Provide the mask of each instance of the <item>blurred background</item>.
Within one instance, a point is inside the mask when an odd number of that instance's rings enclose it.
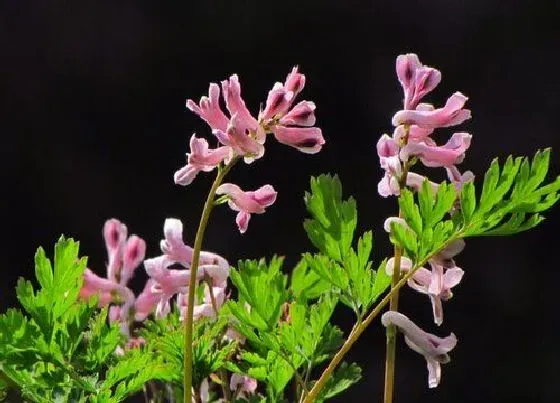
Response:
[[[214,210],[203,248],[218,252],[234,264],[239,259],[284,254],[288,273],[303,251],[313,249],[300,224],[306,215],[302,197],[312,175],[329,172],[340,174],[345,195],[354,195],[358,203],[360,232],[372,229],[375,237],[375,264],[392,252],[381,223],[396,211],[395,200],[377,196],[377,184],[382,174],[374,147],[381,133],[392,133],[390,118],[401,106],[402,93],[394,71],[395,58],[399,53],[416,52],[422,61],[443,71],[443,81],[428,99],[441,106],[456,89],[467,95],[474,118],[461,127],[473,134],[473,143],[461,168],[473,170],[479,182],[493,157],[530,154],[549,145],[554,149],[551,172],[560,174],[560,69],[558,64],[560,7],[558,0],[384,1],[285,0],[281,2],[245,0],[150,2],[126,1],[5,1],[0,4],[0,156],[2,247],[0,310],[16,304],[14,288],[17,276],[33,277],[33,253],[40,244],[52,255],[52,246],[61,233],[78,239],[92,269],[103,274],[106,258],[101,229],[106,218],[117,217],[148,243],[147,257],[157,256],[165,217],[183,219],[187,244],[192,242],[211,175],[202,174],[187,189],[173,184],[173,172],[184,164],[190,134],[212,138],[208,126],[185,108],[185,98],[200,99],[209,85],[238,72],[247,105],[256,112],[275,81],[283,81],[291,66],[298,64],[308,81],[301,98],[317,103],[317,118],[327,142],[321,153],[310,156],[269,140],[265,157],[252,165],[236,166],[229,179],[247,189],[271,182],[279,193],[277,201],[264,215],[254,216],[245,236],[237,232],[234,213],[225,207]],[[445,305],[445,320],[440,329],[433,325],[428,298],[407,290],[401,301],[402,310],[427,329],[443,336],[453,330],[460,339],[437,390],[428,390],[425,360],[398,341],[396,402],[558,402],[560,357],[558,232],[560,213],[558,206],[536,230],[515,237],[471,240],[456,262],[467,272],[453,299]],[[383,327],[375,322],[347,356],[362,366],[364,379],[341,398],[341,402],[381,402],[385,345]],[[351,315],[341,308],[334,319],[344,330],[351,328]],[[138,291],[147,277],[140,269],[132,284]],[[443,169],[435,170],[435,179],[443,179]]]

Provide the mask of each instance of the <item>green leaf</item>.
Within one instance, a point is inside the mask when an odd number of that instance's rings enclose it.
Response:
[[[472,182],[468,182],[463,185],[461,193],[461,208],[463,216],[463,223],[468,224],[472,217],[476,207],[476,198],[474,185]]]
[[[361,368],[355,363],[348,364],[344,361],[340,366],[328,380],[320,394],[318,401],[323,401],[333,397],[341,393],[357,382],[361,379]]]
[[[229,308],[236,317],[241,321],[262,330],[274,328],[280,317],[282,306],[288,299],[288,293],[286,289],[287,278],[281,272],[283,258],[273,257],[268,265],[264,259],[257,262],[253,260],[239,261],[237,269],[232,269],[230,273],[233,284],[239,292],[239,301],[229,301]],[[245,304],[250,306],[249,311]]]
[[[314,270],[310,269],[305,259],[301,259],[300,261],[292,271],[290,289],[293,295],[297,300],[301,299],[305,300],[310,299],[315,299],[331,289],[330,283],[324,279]]]
[[[357,223],[357,212],[355,200],[351,197],[347,200],[342,200],[342,188],[338,176],[322,175],[311,178],[311,193],[306,192],[304,199],[308,210],[312,217],[304,221],[304,227],[312,243],[324,254],[339,262],[343,261],[351,247],[354,233]]]

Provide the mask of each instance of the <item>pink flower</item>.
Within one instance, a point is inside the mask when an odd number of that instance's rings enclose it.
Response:
[[[99,298],[98,303],[99,306],[105,306],[111,303],[123,303],[131,305],[134,301],[134,295],[131,290],[125,286],[105,278],[100,277],[88,268],[84,272],[84,281],[79,293],[80,298],[87,299],[94,295],[98,295]]]
[[[110,219],[105,222],[103,230],[103,236],[104,238],[109,260],[107,266],[107,277],[114,282],[118,282],[117,277],[120,277],[120,273],[122,265],[122,257],[127,235],[127,227],[117,219]]]
[[[267,99],[265,108],[259,115],[259,120],[263,119],[267,120],[271,119],[277,115],[283,115],[288,109],[291,106],[292,100],[294,97],[294,93],[285,89],[282,83],[277,82],[274,86],[269,92]]]
[[[279,125],[273,128],[273,133],[278,142],[295,148],[302,152],[309,154],[314,154],[319,152],[325,143],[321,129],[316,127],[287,127]]]
[[[135,301],[134,307],[135,319],[137,321],[142,321],[146,319],[156,308],[162,296],[158,293],[154,293],[152,289],[156,283],[153,279],[149,278],[146,283],[143,291],[138,296]]]
[[[184,186],[190,184],[200,171],[210,172],[229,156],[230,152],[229,147],[224,146],[213,149],[209,149],[208,142],[202,138],[198,138],[193,134],[190,140],[190,149],[191,153],[187,153],[187,165],[186,165],[174,173],[174,179],[175,183]]]
[[[252,394],[256,391],[257,387],[257,381],[253,378],[235,373],[231,375],[230,384],[230,390],[236,393],[236,397],[239,398],[246,399],[248,394]]]
[[[301,92],[305,85],[305,75],[298,72],[298,68],[296,65],[288,75],[284,84],[285,89],[294,93],[294,97]]]
[[[213,133],[221,143],[231,148],[233,154],[236,155],[243,156],[246,163],[249,163],[263,156],[264,154],[264,147],[262,143],[256,136],[256,131],[251,131],[244,120],[236,113],[235,113],[229,123],[226,131],[214,130]],[[234,155],[230,155],[230,158]]]
[[[244,101],[241,96],[241,91],[239,79],[236,73],[230,76],[229,80],[221,81],[223,94],[226,104],[226,106],[232,118],[236,114],[240,122],[240,126],[255,131],[257,130],[258,124],[257,120],[253,117],[247,108]]]
[[[399,158],[399,146],[396,141],[392,138],[385,134],[378,140],[377,146],[377,151],[380,161],[380,166],[384,169],[390,174],[394,176],[400,176],[402,171],[401,162]]]
[[[400,156],[403,161],[407,161],[412,156],[418,156],[425,166],[432,167],[448,167],[462,162],[466,151],[470,146],[472,135],[462,132],[460,133],[454,133],[445,145],[441,146],[437,146],[430,138],[423,142],[410,142],[401,149]]]
[[[388,311],[382,315],[381,321],[384,326],[395,325],[404,335],[405,341],[410,348],[423,355],[427,362],[428,374],[428,384],[431,389],[437,387],[441,379],[441,365],[450,362],[449,352],[456,346],[457,340],[456,336],[452,333],[448,336],[444,338],[439,337],[424,331],[415,324],[406,316],[398,312]]]
[[[133,274],[135,269],[139,266],[145,256],[146,245],[144,240],[134,235],[127,239],[127,227],[117,219],[110,219],[105,222],[103,233],[108,254],[109,260],[107,267],[107,278],[112,281],[124,285],[129,281]]]
[[[459,92],[455,92],[448,100],[443,108],[431,110],[423,106],[414,110],[402,110],[397,112],[393,117],[392,122],[395,127],[404,124],[415,125],[425,129],[432,129],[440,127],[447,127],[457,125],[472,117],[469,109],[462,109],[468,98]]]
[[[182,238],[183,228],[182,222],[179,219],[167,218],[164,224],[164,233],[165,239],[161,241],[160,246],[163,253],[171,263],[177,263],[186,268],[190,268],[193,256],[193,249],[189,246],[185,244]],[[215,285],[223,284],[229,276],[229,264],[225,259],[218,255],[207,251],[201,251],[197,276],[199,279],[207,275],[211,277]]]
[[[433,260],[430,259],[431,271],[422,267],[417,270],[407,284],[415,290],[429,296],[433,308],[434,321],[438,326],[442,324],[443,320],[442,300],[445,301],[449,300],[452,296],[451,288],[459,284],[464,274],[463,270],[457,267],[449,268],[444,271],[444,267]]]
[[[195,113],[204,120],[205,120],[212,129],[221,130],[226,130],[229,120],[220,107],[219,103],[220,89],[218,85],[214,83],[210,83],[209,90],[209,96],[207,97],[203,96],[200,100],[199,105],[189,98],[186,103],[187,108]]]
[[[164,316],[169,310],[169,301],[176,293],[186,293],[188,289],[188,285],[190,280],[190,270],[182,269],[184,270],[170,269],[168,268],[173,262],[164,255],[162,256],[145,260],[144,265],[148,276],[154,281],[150,291],[151,293],[159,295],[159,299],[156,308],[156,316]]]
[[[315,125],[316,119],[314,112],[316,108],[315,104],[310,101],[301,101],[296,105],[285,115],[279,120],[279,124],[286,126],[302,126],[309,127]]]
[[[398,55],[396,62],[396,66],[397,76],[403,88],[405,95],[405,99],[404,103],[405,109],[414,109],[422,98],[436,87],[441,80],[441,74],[438,70],[422,65],[419,60],[416,54]]]
[[[271,185],[265,185],[254,191],[243,191],[236,185],[229,183],[225,183],[218,187],[216,194],[220,195],[224,194],[228,196],[228,203],[231,209],[239,212],[236,218],[236,222],[241,233],[245,233],[247,229],[251,214],[261,214],[265,212],[265,208],[273,204],[276,199],[277,193]]]
[[[446,167],[447,174],[450,181],[454,184],[457,191],[460,192],[462,188],[465,183],[474,181],[474,174],[470,171],[465,171],[462,175],[456,166],[451,165]]]

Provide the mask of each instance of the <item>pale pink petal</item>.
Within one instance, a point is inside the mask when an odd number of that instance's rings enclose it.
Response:
[[[298,72],[298,68],[296,65],[288,75],[284,84],[284,88],[288,91],[293,91],[294,97],[300,92],[301,92],[305,85],[305,75]]]
[[[214,285],[219,285],[224,284],[229,276],[229,272],[230,268],[228,261],[222,257],[216,254],[209,252],[201,251],[199,262],[199,271],[205,275],[211,276]]]
[[[279,124],[286,126],[303,126],[310,127],[314,125],[316,121],[316,118],[314,112],[316,108],[315,104],[310,101],[301,101],[296,105],[285,115],[279,120]]]
[[[464,274],[464,272],[461,268],[455,267],[446,270],[443,281],[444,281],[444,288],[446,289],[450,289],[459,284]]]
[[[419,191],[423,183],[427,178],[424,176],[417,174],[413,172],[408,172],[406,186],[416,191]],[[430,185],[432,189],[432,193],[435,194],[437,193],[439,186],[439,185],[433,182],[429,181],[429,185]]]
[[[441,364],[436,360],[430,358],[426,358],[428,373],[428,384],[429,388],[434,388],[438,386],[440,382],[441,378]]]
[[[229,120],[220,108],[219,101],[220,90],[218,85],[212,82],[209,87],[209,97],[202,97],[198,106],[192,99],[187,100],[186,105],[187,108],[195,113],[204,120],[205,120],[212,129],[222,130],[226,130],[227,125]]]
[[[201,170],[198,168],[188,164],[177,170],[174,174],[174,184],[185,186],[190,184]]]
[[[125,249],[123,259],[123,268],[120,283],[123,285],[127,283],[129,279],[133,276],[134,270],[140,265],[143,260],[145,256],[146,248],[146,244],[144,240],[135,235],[130,236],[126,242]]]
[[[240,233],[243,234],[247,231],[249,220],[250,222],[251,215],[248,213],[243,211],[239,211],[236,217],[236,223],[238,227]]]
[[[294,93],[285,89],[282,83],[277,82],[274,86],[269,92],[267,99],[265,108],[260,115],[261,118],[267,120],[272,118],[277,115],[285,113],[288,109],[294,96]]]
[[[272,130],[275,137],[280,143],[291,146],[298,149],[299,151],[310,154],[314,154],[319,152],[325,143],[325,141],[322,135],[321,129],[314,127],[303,128],[297,127],[288,127],[277,125]]]
[[[443,320],[443,311],[442,302],[440,296],[429,295],[432,306],[434,321],[435,324],[439,326],[442,324]]]
[[[459,92],[455,92],[448,100],[445,107],[431,111],[419,110],[401,110],[394,115],[392,122],[394,126],[405,124],[416,125],[422,128],[431,129],[441,127],[445,127],[457,125],[470,118],[470,110],[462,109],[465,103],[468,98]]]
[[[222,81],[222,86],[223,96],[225,100],[227,109],[232,117],[236,115],[240,122],[242,122],[243,131],[246,129],[256,130],[258,126],[258,122],[251,114],[247,108],[244,101],[241,96],[241,90],[239,80],[237,74],[234,74],[230,76],[229,80]],[[222,127],[220,130],[224,130]]]
[[[388,197],[392,195],[400,195],[400,188],[397,179],[389,173],[387,171],[378,184],[378,193],[383,197]]]
[[[444,167],[454,165],[463,161],[465,151],[469,148],[472,136],[467,133],[455,133],[444,146],[433,146],[429,145],[424,142],[413,143],[409,143],[401,149],[400,156],[403,161],[407,161],[412,156],[418,156],[425,166],[432,167]]]
[[[122,263],[122,256],[124,251],[124,247],[127,236],[127,227],[117,219],[110,219],[105,222],[103,232],[106,247],[108,252],[107,275],[108,279],[116,282],[121,273]]]

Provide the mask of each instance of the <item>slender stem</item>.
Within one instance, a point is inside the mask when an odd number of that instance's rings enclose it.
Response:
[[[197,274],[199,264],[199,260],[204,234],[213,206],[216,191],[225,176],[238,159],[234,158],[223,169],[219,169],[218,173],[211,187],[206,200],[201,217],[195,239],[188,292],[187,312],[184,330],[185,343],[184,362],[183,399],[184,403],[192,403],[192,343],[193,321],[193,313]]]
[[[367,316],[366,318],[355,326],[341,348],[335,355],[329,364],[304,400],[304,403],[309,403],[314,402],[320,392],[324,387],[327,381],[331,376],[335,369],[342,360],[346,354],[373,320],[390,301],[394,293],[398,292],[414,274],[417,270],[425,264],[425,260],[418,264],[396,283],[396,284],[385,296]],[[451,242],[456,238],[451,238],[447,243]],[[443,244],[442,248],[446,246]]]
[[[396,340],[397,329],[393,323],[386,327],[386,352],[385,371],[384,394],[384,403],[393,403],[394,384],[395,374]],[[401,260],[403,252],[402,248],[395,245],[394,252],[394,266],[391,284],[391,290],[398,284],[401,274]],[[399,179],[399,187],[401,191],[406,188],[409,165],[408,160],[404,164],[402,174]],[[396,312],[398,311],[399,293],[397,289],[390,298],[389,309]],[[403,139],[403,146],[408,142],[409,126],[405,126],[406,133]],[[403,213],[399,208],[399,217],[402,218]]]
[[[231,392],[229,388],[229,384],[227,376],[227,372],[223,369],[219,369],[218,372],[221,382],[221,387],[223,395],[224,400],[229,403],[231,400]],[[208,275],[205,280],[209,289],[209,293],[213,310],[217,319],[218,315],[218,308],[216,299],[213,290],[213,286],[211,278],[210,279]]]
[[[393,398],[395,367],[396,345],[396,327],[393,325],[389,325],[386,330],[386,351],[385,372],[384,395],[384,403],[393,403]],[[395,247],[394,260],[394,266],[391,285],[391,289],[395,288],[399,281],[402,252],[402,248]],[[398,311],[399,293],[397,289],[391,296],[389,304],[389,309],[392,311]]]

